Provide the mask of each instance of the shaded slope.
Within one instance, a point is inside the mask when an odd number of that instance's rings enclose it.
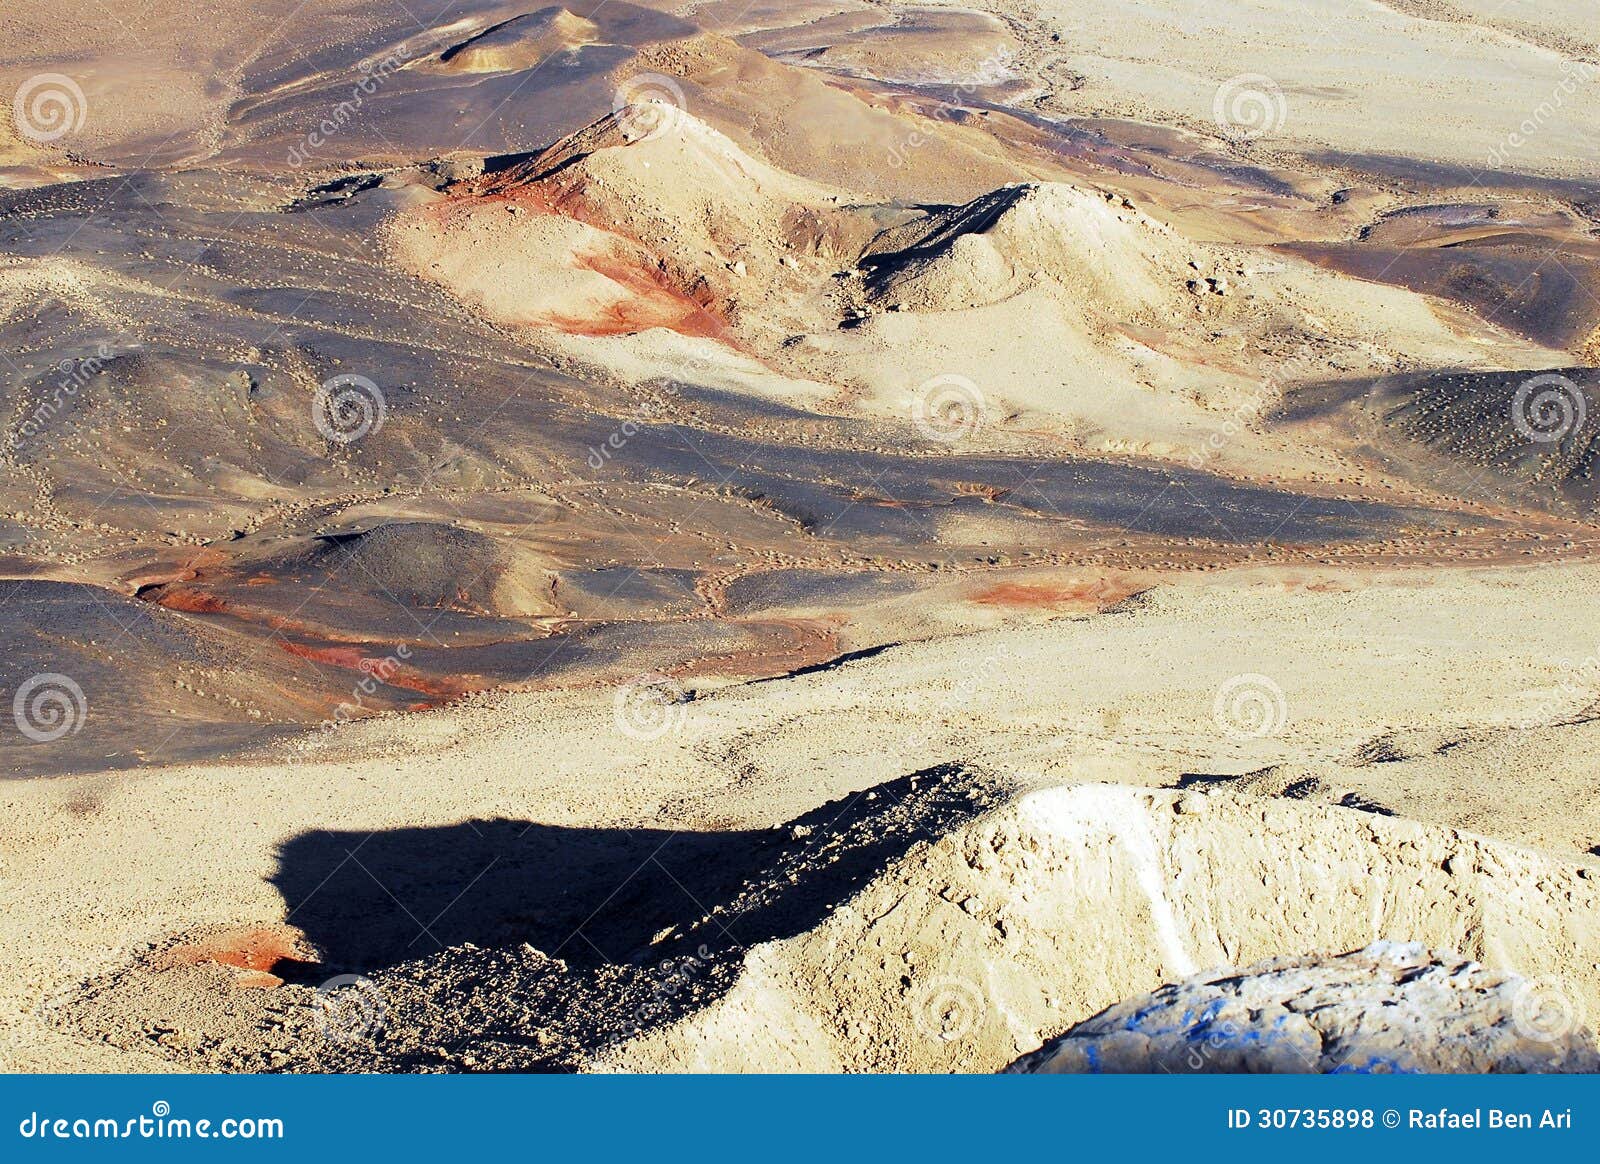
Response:
[[[1396,474],[1447,494],[1521,504],[1592,517],[1600,504],[1595,464],[1600,453],[1600,370],[1568,367],[1532,373],[1488,372],[1444,372],[1394,377],[1363,385],[1323,385],[1292,394],[1280,414],[1284,423],[1335,435]]]

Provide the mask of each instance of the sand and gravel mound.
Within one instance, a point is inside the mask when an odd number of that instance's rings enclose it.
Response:
[[[886,231],[868,249],[862,260],[869,300],[880,307],[917,311],[948,311],[982,306],[1013,295],[1025,285],[1047,277],[1077,294],[1084,306],[1128,318],[1155,310],[1188,308],[1185,290],[1227,294],[1230,273],[1215,268],[1200,276],[1200,259],[1219,269],[1222,257],[1179,239],[1170,229],[1136,209],[1125,199],[1059,183],[1004,187],[964,205],[933,212],[926,219]]]
[[[940,839],[914,847],[810,932],[750,950],[735,988],[703,1011],[628,1044],[606,1060],[607,1066],[705,1070],[998,1070],[1052,1035],[1120,1000],[1207,967],[1246,964],[1268,957],[1360,949],[1379,939],[1420,940],[1496,967],[1553,980],[1578,1013],[1592,1012],[1600,998],[1598,888],[1591,873],[1474,837],[1353,810],[1084,784],[1029,793]]]
[[[670,102],[647,101],[625,106],[549,148],[449,191],[445,197],[398,217],[390,232],[402,262],[422,276],[434,280],[497,320],[588,336],[628,334],[656,328],[732,342],[728,319],[746,300],[739,286],[760,287],[764,297],[799,284],[794,256],[844,251],[871,236],[870,223],[851,229],[841,193],[779,171]]]
[[[295,906],[295,929],[275,935],[282,961],[251,957],[265,919],[229,934],[178,932],[80,989],[55,993],[44,1019],[54,1026],[205,1070],[998,1071],[1099,1014],[1095,1036],[1124,1011],[1102,1011],[1165,985],[1143,1037],[1159,1031],[1210,1049],[1216,1069],[1559,1069],[1591,1062],[1594,1049],[1582,1025],[1600,1002],[1600,891],[1595,870],[1446,829],[1309,802],[1089,784],[1022,790],[959,768],[943,766],[832,802],[778,828],[680,833],[650,829],[574,830],[512,820],[472,820],[445,828],[307,834],[283,845],[273,882]],[[1288,1033],[1255,1061],[1233,1057],[1222,1024],[1262,1021]],[[1433,963],[1420,947],[1321,961],[1381,941],[1417,941],[1473,960]],[[1392,1052],[1397,1037],[1430,1022],[1440,1042],[1407,1058]],[[455,902],[457,879],[492,868],[497,892]],[[418,954],[415,928],[387,895],[429,915],[433,954]],[[1404,1004],[1384,1020],[1357,1016],[1388,1000]],[[1287,958],[1257,972],[1199,972]],[[1134,1053],[1118,1038],[1113,1067]]]
[[[558,6],[553,6],[507,20],[440,53],[439,62],[450,71],[466,73],[508,72],[538,67],[551,57],[597,42],[601,37],[599,25]]]
[[[1283,421],[1358,444],[1393,473],[1445,493],[1591,516],[1600,502],[1595,476],[1600,464],[1600,368],[1564,367],[1522,372],[1449,371],[1390,377],[1360,385],[1319,385],[1291,395],[1280,415]]]
[[[1259,422],[1289,386],[1429,366],[1525,365],[1541,357],[1514,343],[1468,341],[1420,294],[1370,283],[1279,253],[1189,238],[1119,194],[1058,182],[1012,184],[956,206],[917,207],[885,203],[794,175],[756,156],[669,99],[624,106],[539,153],[500,166],[398,216],[390,231],[402,263],[499,321],[584,337],[637,337],[628,348],[586,348],[630,380],[679,362],[683,342],[699,344],[695,377],[715,379],[718,368],[747,393],[808,400],[828,411],[912,419],[929,383],[956,383],[975,430],[1057,431],[1088,448],[1179,457],[1205,450],[1231,460],[1266,454],[1288,467],[1298,460]],[[1233,434],[1218,451],[1210,439],[1226,419]]]
[[[551,603],[551,574],[548,561],[515,545],[467,528],[428,522],[388,522],[371,527],[321,535],[302,553],[284,563],[284,567],[330,576],[347,569],[397,602],[421,608],[466,608],[510,617],[549,615],[557,609]]]
[[[1380,941],[1362,950],[1333,958],[1277,958],[1243,969],[1195,977],[1114,1006],[1010,1066],[1012,1073],[1376,1073],[1597,1072],[1600,1065],[1593,1034],[1575,1022],[1570,1002],[1553,986],[1490,970],[1473,961],[1429,950],[1423,944]]]
[[[1247,418],[1222,452],[1231,458],[1264,447],[1256,421],[1288,385],[1420,366],[1474,366],[1496,358],[1520,365],[1532,358],[1518,346],[1466,342],[1422,295],[1363,282],[1296,258],[1186,237],[1118,194],[1058,182],[1008,185],[960,205],[925,208],[883,203],[791,174],[759,158],[669,99],[624,106],[539,153],[511,161],[400,214],[390,228],[400,262],[498,321],[584,337],[642,337],[629,347],[585,348],[629,380],[673,364],[683,341],[701,342],[698,377],[756,359],[762,375],[733,377],[745,392],[808,399],[832,392],[825,410],[913,418],[920,384],[957,381],[982,427],[1059,431],[1087,447],[1176,457],[1202,449],[1225,418]]]
[[[1263,421],[1285,390],[1297,384],[1379,376],[1414,367],[1530,366],[1549,354],[1499,336],[1486,343],[1465,339],[1455,321],[1418,293],[1356,280],[1279,252],[1188,237],[1119,194],[1059,182],[1003,187],[963,205],[928,209],[881,231],[825,301],[836,316],[782,348],[783,367],[823,381],[845,385],[862,411],[906,415],[929,384],[959,382],[976,429],[1055,430],[1090,448],[1177,456],[1216,446],[1208,439],[1222,426],[1231,432],[1219,454],[1226,459],[1284,455]]]

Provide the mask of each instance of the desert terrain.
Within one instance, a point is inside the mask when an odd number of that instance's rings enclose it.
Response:
[[[0,737],[1,1065],[17,1071],[1595,1071],[1600,964],[1600,34],[1586,3],[1318,0],[569,2],[152,4],[134,13],[60,0],[0,17],[0,675],[12,715]]]

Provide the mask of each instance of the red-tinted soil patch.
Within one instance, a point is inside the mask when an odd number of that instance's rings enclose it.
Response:
[[[219,614],[227,611],[227,603],[219,596],[192,586],[178,585],[163,585],[147,594],[141,592],[140,597],[147,597],[158,605],[168,609],[186,613],[207,614]]]
[[[727,337],[727,325],[723,320],[671,283],[664,272],[629,262],[619,255],[578,254],[573,257],[573,266],[599,274],[630,293],[632,298],[616,305],[603,315],[588,321],[573,321],[562,329],[572,331],[582,327],[582,334],[601,335],[630,333],[653,327],[665,327],[688,336],[722,340]]]
[[[283,984],[285,976],[318,965],[299,930],[284,926],[224,929],[196,942],[172,947],[160,960],[165,966],[212,964],[225,966],[237,971],[236,981],[239,986],[250,988],[271,988]]]
[[[393,656],[383,657],[371,656],[359,647],[331,645],[317,646],[290,641],[279,641],[280,648],[293,656],[361,674],[387,685],[441,698],[451,698],[480,689],[487,684],[464,678],[456,678],[425,674],[412,667],[402,664]]]
[[[1140,587],[1125,580],[1099,578],[1065,583],[1040,583],[1008,582],[998,583],[974,595],[972,600],[980,604],[1018,609],[1099,609],[1113,604],[1136,592]]]
[[[687,680],[698,678],[768,678],[823,663],[838,656],[844,648],[831,621],[799,619],[766,620],[737,623],[756,640],[750,647],[704,656],[666,670],[673,678]]]
[[[553,200],[540,188],[525,185],[502,187],[490,182],[479,188],[487,193],[458,195],[457,199],[439,204],[425,212],[440,231],[455,229],[470,221],[474,208],[498,209],[523,215],[567,218],[609,236],[601,249],[574,252],[566,257],[571,268],[597,273],[629,296],[609,306],[581,313],[548,313],[528,321],[535,325],[552,327],[571,334],[595,337],[626,335],[653,328],[666,328],[687,336],[712,339],[733,345],[728,323],[708,303],[677,284],[647,245],[616,229],[589,209],[581,189],[566,190]]]

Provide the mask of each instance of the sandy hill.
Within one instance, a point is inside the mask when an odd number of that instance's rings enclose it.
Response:
[[[1472,1013],[1521,1013],[1520,987],[1506,972],[1554,982],[1575,1015],[1600,999],[1596,889],[1587,869],[1451,830],[1306,802],[1089,784],[1020,790],[954,766],[940,766],[825,805],[779,828],[664,837],[649,829],[623,838],[496,820],[368,838],[362,859],[413,902],[423,887],[416,861],[454,861],[473,871],[492,859],[499,885],[529,893],[526,910],[491,922],[461,911],[439,926],[445,949],[418,958],[360,870],[329,887],[328,900],[273,937],[284,955],[267,965],[288,983],[270,992],[229,989],[258,933],[195,931],[137,955],[106,977],[58,1001],[52,1019],[148,1047],[144,1028],[206,1031],[202,1041],[164,1040],[163,1053],[195,1069],[272,1064],[286,1069],[549,1069],[709,1071],[996,1071],[1121,1001],[1178,981],[1219,997],[1232,987],[1201,968],[1248,963],[1300,949],[1315,959],[1391,938],[1458,950],[1497,972],[1458,979],[1486,996]],[[1342,1045],[1338,1020],[1393,984],[1370,972],[1320,976],[1326,1030],[1303,1030],[1306,1058],[1279,1068],[1314,1071]],[[1593,1060],[1591,1037],[1573,1025],[1551,1041],[1482,1038],[1451,1053],[1548,1069]],[[276,883],[293,899],[328,879],[320,864],[346,840],[337,835],[295,839],[280,852]],[[584,853],[583,875],[607,886],[652,852],[666,873],[632,878],[596,911],[579,884],[557,891],[578,865],[550,867],[555,853]],[[356,959],[368,963],[366,985],[326,1000],[312,987]],[[351,1037],[316,1037],[334,1019],[357,1026]],[[1052,1066],[1081,1066],[1085,1056],[1046,1051]],[[1433,979],[1402,992],[1415,1005]],[[580,924],[589,945],[570,940]]]
[[[1207,280],[1207,291],[1226,293],[1228,279],[1223,271],[1197,274],[1202,257],[1215,266],[1221,257],[1184,240],[1119,197],[1057,183],[1008,186],[960,206],[937,210],[921,220],[884,232],[867,250],[862,259],[870,301],[884,309],[920,311],[974,308],[1001,300],[1020,290],[1022,284],[1048,278],[1076,293],[1087,307],[1129,318],[1188,305],[1180,297],[1188,284]]]
[[[627,334],[657,327],[737,343],[729,325],[750,300],[760,305],[800,282],[794,255],[838,254],[860,244],[871,232],[871,223],[856,224],[842,193],[783,172],[748,153],[709,125],[667,102],[643,102],[622,107],[544,151],[448,191],[445,197],[398,218],[391,232],[402,261],[499,320],[587,335]]]
[[[842,255],[855,243],[837,240],[830,232],[844,228],[851,199],[844,191],[783,171],[745,149],[701,119],[665,100],[647,100],[621,108],[527,161],[479,182],[474,193],[512,197],[531,191],[575,217],[604,221],[660,249],[668,261],[731,287],[729,275],[716,273],[743,262],[745,275],[777,278],[782,257],[791,249]]]
[[[927,378],[955,374],[981,391],[992,424],[1014,415],[1016,427],[1063,428],[1088,445],[1172,454],[1199,444],[1227,418],[1236,419],[1246,444],[1264,412],[1288,385],[1416,366],[1481,365],[1488,359],[1525,367],[1547,353],[1508,338],[1488,344],[1469,340],[1425,297],[1321,270],[1267,251],[1188,239],[1121,196],[1062,184],[1030,184],[1001,189],[961,206],[931,210],[919,221],[896,226],[874,240],[840,298],[843,330],[815,334],[785,352],[809,376],[856,385],[874,408],[892,412]]]
[[[469,73],[501,72],[535,68],[553,56],[599,41],[602,34],[597,24],[562,7],[551,7],[510,19],[445,50],[439,56],[439,62],[450,71]]]
[[[402,262],[498,321],[579,336],[638,337],[621,346],[583,348],[627,380],[676,374],[684,337],[692,342],[702,376],[722,371],[735,390],[807,400],[833,413],[911,420],[928,383],[958,383],[980,431],[1060,434],[1086,449],[1229,461],[1294,472],[1309,462],[1290,442],[1267,433],[1263,419],[1289,386],[1434,367],[1536,366],[1552,354],[1508,335],[1465,338],[1457,319],[1417,292],[1370,283],[1279,253],[1188,238],[1121,195],[1064,183],[1014,183],[959,205],[923,208],[884,203],[797,176],[752,153],[663,94],[663,100],[626,105],[537,154],[513,161],[397,218],[392,233]],[[1229,441],[1210,440],[1226,424]]]
[[[320,622],[341,628],[346,638],[354,627],[365,627],[375,638],[385,631],[405,639],[428,640],[434,611],[454,611],[509,619],[550,617],[562,613],[552,600],[552,562],[514,541],[497,539],[476,530],[435,522],[397,520],[337,529],[302,538],[239,538],[237,554],[198,565],[176,580],[150,583],[139,591],[139,597],[170,609],[265,619],[270,611],[282,630]]]
[[[1586,516],[1600,508],[1595,478],[1600,464],[1600,368],[1554,367],[1520,372],[1448,370],[1390,377],[1359,384],[1313,385],[1289,395],[1277,419],[1286,426],[1358,446],[1396,475],[1445,493]]]
[[[1156,984],[1184,979],[1204,967],[1252,962],[1282,949],[1335,952],[1359,948],[1381,937],[1416,938],[1534,976],[1558,972],[1574,1008],[1588,1005],[1600,982],[1569,955],[1600,940],[1584,905],[1596,892],[1576,871],[1555,872],[1543,859],[1471,837],[1350,810],[1312,807],[1289,800],[1261,801],[1088,785],[1026,792],[888,863],[815,929],[747,951],[737,983],[706,1009],[629,1041],[605,1065],[685,1070],[997,1070],[1079,1019]],[[1540,876],[1554,876],[1575,898],[1533,891]]]

